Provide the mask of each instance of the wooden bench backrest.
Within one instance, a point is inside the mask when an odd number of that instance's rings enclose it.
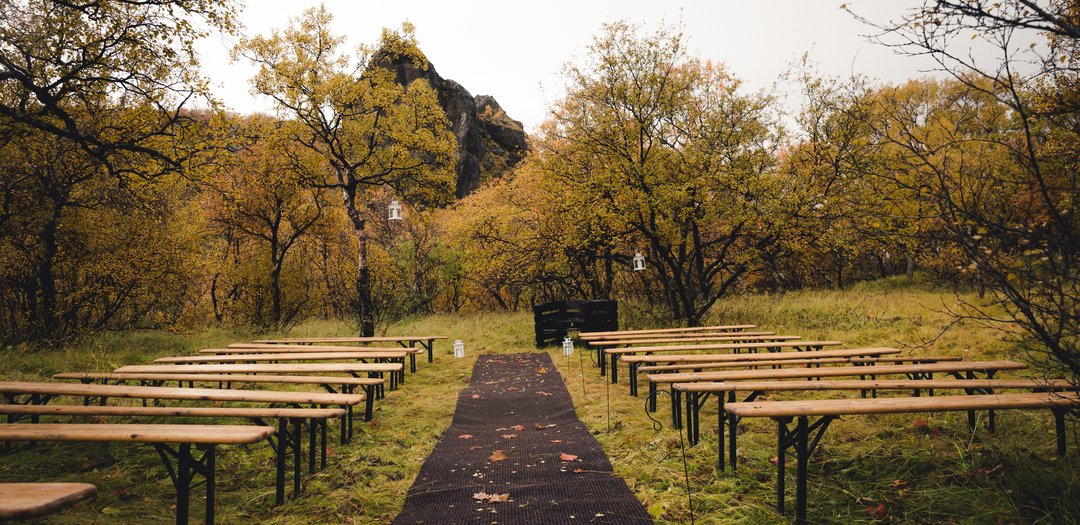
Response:
[[[1013,409],[1062,407],[1080,407],[1080,393],[1017,393],[1008,394],[941,396],[821,400],[742,402],[725,404],[725,410],[729,413],[746,417],[836,416],[866,414],[953,411]]]
[[[903,365],[848,366],[834,367],[728,371],[689,373],[648,374],[648,381],[659,383],[674,383],[708,381],[754,380],[815,377],[874,376],[919,373],[978,372],[1025,369],[1027,364],[1009,361],[954,362]]]

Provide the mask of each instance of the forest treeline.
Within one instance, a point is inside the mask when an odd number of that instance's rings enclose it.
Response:
[[[330,13],[313,8],[271,35],[240,37],[234,58],[258,66],[252,90],[275,101],[275,115],[238,115],[218,108],[208,96],[193,45],[208,28],[236,34],[236,6],[224,0],[3,0],[0,61],[0,341],[53,341],[99,329],[247,324],[282,330],[311,317],[354,319],[365,333],[381,321],[436,312],[520,308],[558,298],[619,299],[631,312],[659,324],[699,324],[718,300],[733,293],[844,286],[858,280],[928,271],[945,283],[977,287],[988,295],[983,305],[958,305],[957,315],[1014,322],[1051,363],[1078,371],[1077,175],[1080,159],[1080,12],[1073,1],[930,2],[879,28],[881,42],[902,52],[933,57],[948,75],[890,85],[859,77],[836,79],[818,74],[808,60],[794,67],[781,81],[799,88],[803,108],[795,115],[773,93],[749,91],[726,67],[695,57],[676,28],[647,29],[625,21],[603,26],[582,59],[565,67],[566,91],[531,138],[531,153],[512,173],[454,201],[454,136],[432,90],[422,79],[402,87],[382,65],[405,56],[422,70],[427,64],[408,23],[353,53],[329,28]],[[957,46],[972,38],[991,50],[994,61],[972,62]],[[1034,33],[1044,44],[1016,56],[1014,40]],[[391,200],[404,204],[404,221],[387,218]],[[633,271],[631,261],[640,252],[645,270]]]

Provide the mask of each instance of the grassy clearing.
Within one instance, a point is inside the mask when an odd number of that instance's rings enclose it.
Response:
[[[1080,523],[1080,458],[1075,431],[1070,429],[1070,455],[1055,459],[1050,414],[1013,411],[999,415],[999,432],[968,434],[963,413],[849,418],[832,424],[811,469],[811,518],[824,523]],[[466,384],[475,358],[479,353],[533,351],[530,313],[431,316],[394,325],[387,333],[438,334],[466,342],[467,359],[453,360],[449,341],[438,342],[435,367],[424,363],[402,388],[377,404],[376,418],[349,446],[333,446],[328,469],[305,479],[303,497],[272,508],[273,464],[269,446],[225,447],[218,463],[220,523],[384,523],[393,518],[438,435],[449,425],[458,391]],[[940,310],[956,301],[954,294],[888,280],[838,292],[823,291],[733,298],[717,306],[714,322],[755,322],[781,333],[842,340],[849,345],[889,345],[909,347],[909,353],[960,355],[970,358],[1023,358],[1016,344],[1005,341],[1001,332],[971,323],[954,328],[927,348],[912,348],[936,336],[950,318]],[[625,382],[610,387],[579,354],[567,361],[558,349],[549,349],[575,400],[579,415],[605,448],[614,465],[660,524],[690,522],[679,434],[671,430],[664,400],[656,417],[664,426],[657,431],[644,412],[644,399],[629,397]],[[116,446],[44,445],[0,457],[0,479],[7,481],[59,480],[92,482],[102,489],[97,499],[46,523],[170,523],[173,515],[172,487],[150,446]],[[775,428],[767,421],[749,420],[740,441],[742,463],[737,475],[716,472],[715,404],[709,403],[702,418],[703,443],[685,451],[697,523],[783,523],[773,511]],[[189,336],[144,332],[104,335],[53,352],[31,353],[19,348],[2,351],[6,379],[40,379],[63,370],[102,370],[251,337],[251,333],[214,330]],[[342,323],[309,322],[292,331],[293,336],[337,334],[349,331]]]

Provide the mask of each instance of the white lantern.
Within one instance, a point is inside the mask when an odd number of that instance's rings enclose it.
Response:
[[[634,271],[641,271],[645,269],[645,259],[641,252],[636,252],[632,260],[632,266]]]
[[[400,202],[396,199],[392,199],[388,207],[388,219],[394,221],[400,221],[403,219],[402,212],[402,206]]]
[[[453,345],[454,353],[455,358],[462,358],[465,356],[464,347],[464,343],[460,340],[455,340]]]
[[[563,348],[563,352],[565,357],[569,357],[573,355],[574,351],[574,345],[573,340],[570,336],[566,336],[562,342]]]

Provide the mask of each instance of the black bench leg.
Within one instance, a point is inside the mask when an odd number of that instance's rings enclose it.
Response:
[[[808,459],[809,453],[808,443],[809,439],[809,431],[808,418],[805,416],[799,416],[797,426],[796,446],[797,464],[796,493],[796,511],[795,524],[802,525],[806,523],[807,498]]]
[[[308,422],[308,439],[309,449],[308,453],[309,465],[309,475],[316,472],[317,437],[316,426],[318,424],[316,418],[311,418]]]
[[[184,443],[179,445],[178,449],[177,460],[176,484],[177,498],[176,521],[177,525],[186,525],[189,520],[190,487],[192,476],[190,444]]]
[[[733,474],[737,469],[737,441],[738,423],[739,419],[734,415],[727,416],[728,424],[728,433],[729,459]],[[735,402],[735,391],[728,392],[728,402]],[[722,398],[723,393],[718,393],[717,396]]]
[[[206,496],[205,519],[206,524],[211,525],[215,522],[215,464],[216,450],[214,445],[208,445],[203,462],[205,466],[205,470],[204,475],[206,479]]]
[[[410,364],[410,371],[411,373],[415,373],[417,369],[416,366],[416,355],[415,353],[411,353],[409,354]]]
[[[696,446],[696,436],[694,430],[694,406],[696,393],[692,392],[685,392],[685,425],[688,445],[692,446]]]
[[[370,387],[367,390],[367,394],[365,398],[365,413],[364,418],[366,422],[370,422],[373,417],[373,406],[374,398],[373,393]],[[352,428],[350,423],[350,439],[352,435]]]
[[[640,363],[632,362],[628,364],[629,374],[629,382],[630,394],[635,397],[639,396],[638,395],[638,378],[637,369]]]
[[[777,495],[776,508],[777,512],[782,515],[785,513],[785,475],[787,440],[787,419],[777,419],[777,465]]]
[[[610,354],[610,376],[612,384],[617,384],[618,379],[617,372],[617,361],[619,357],[619,354]]]
[[[284,503],[285,493],[285,449],[288,434],[287,419],[281,418],[278,423],[276,454],[275,499],[275,505],[280,505]]]
[[[648,411],[652,413],[656,413],[656,409],[657,387],[655,382],[649,381],[649,388]]]
[[[428,362],[431,363],[433,362],[433,350],[434,340],[427,342],[427,344],[421,343],[425,348],[427,352]]]
[[[604,347],[597,347],[598,365],[601,378],[606,375],[606,353]]]
[[[1052,409],[1055,419],[1056,442],[1058,455],[1063,457],[1066,453],[1066,443],[1065,420],[1065,416],[1066,410],[1062,408]]]
[[[329,421],[328,419],[323,419],[321,427],[321,464],[320,469],[326,469],[327,449],[327,428]]]
[[[302,453],[301,449],[302,437],[302,420],[293,420],[293,433],[291,445],[293,449],[294,460],[293,471],[293,497],[297,498],[300,492],[301,468],[301,463]]]

